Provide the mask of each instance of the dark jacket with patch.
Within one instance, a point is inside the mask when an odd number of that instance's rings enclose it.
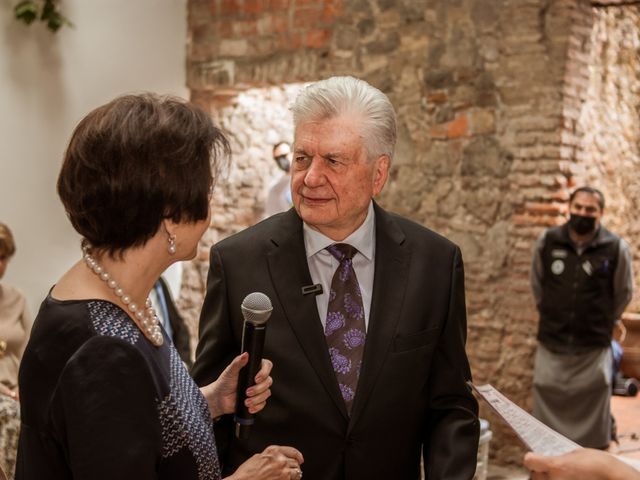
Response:
[[[570,351],[596,347],[605,347],[610,344],[612,329],[615,321],[613,281],[621,238],[601,226],[593,240],[587,245],[582,253],[578,254],[576,247],[569,237],[568,224],[547,230],[541,254],[543,271],[542,282],[542,297],[539,305],[540,319],[538,340],[553,351]]]

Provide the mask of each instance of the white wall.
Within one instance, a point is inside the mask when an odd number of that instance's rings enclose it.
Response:
[[[41,24],[26,26],[13,19],[12,7],[18,0],[0,0],[0,221],[8,224],[16,237],[17,251],[2,281],[17,287],[24,292],[34,315],[48,289],[71,264],[80,258],[79,238],[71,228],[55,192],[55,183],[66,144],[75,125],[89,111],[122,93],[145,90],[187,96],[185,84],[186,0],[66,0],[60,3],[62,11],[75,23],[75,28],[64,28],[53,35]]]

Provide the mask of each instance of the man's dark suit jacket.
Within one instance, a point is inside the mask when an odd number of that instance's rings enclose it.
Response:
[[[201,386],[214,380],[240,350],[243,322],[240,306],[246,294],[263,291],[273,302],[273,313],[268,323],[264,356],[274,361],[272,395],[263,411],[258,414],[247,442],[232,438],[232,416],[227,416],[216,424],[216,439],[227,474],[235,470],[239,464],[271,444],[290,445],[299,449],[306,459],[302,467],[305,480],[419,479],[420,450],[423,446],[427,479],[471,479],[475,471],[479,429],[476,402],[465,382],[471,378],[465,350],[466,326],[463,265],[459,248],[434,232],[375,206],[376,221],[375,271],[371,306],[362,368],[350,419],[348,415],[332,368],[314,296],[301,294],[301,287],[312,283],[305,254],[302,222],[294,209],[272,217],[212,247],[206,297],[200,321],[200,340],[192,374]]]

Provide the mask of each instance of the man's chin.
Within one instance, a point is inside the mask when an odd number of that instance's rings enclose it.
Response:
[[[330,223],[331,219],[331,215],[323,209],[317,207],[313,207],[303,206],[298,211],[299,216],[301,217],[304,222],[316,229],[320,226]]]

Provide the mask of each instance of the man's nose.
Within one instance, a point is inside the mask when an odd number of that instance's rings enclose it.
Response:
[[[306,186],[313,187],[318,186],[323,184],[326,178],[324,171],[323,159],[316,157],[313,158],[307,171],[305,175],[304,181]]]

